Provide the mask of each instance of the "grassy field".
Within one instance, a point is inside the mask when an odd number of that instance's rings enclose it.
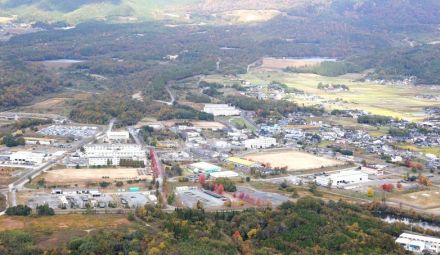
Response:
[[[51,249],[51,248],[64,246],[68,241],[74,237],[84,236],[94,231],[100,230],[124,228],[130,228],[132,225],[127,219],[126,215],[96,215],[74,214],[67,215],[58,215],[47,217],[12,217],[8,216],[0,217],[0,231],[13,230],[22,230],[28,233],[31,233],[36,242],[39,247]]]
[[[258,70],[254,70],[239,77],[250,82],[254,85],[266,85],[273,81],[284,83],[289,86],[303,91],[308,94],[316,96],[320,98],[315,100],[297,98],[299,97],[292,98],[296,103],[308,105],[323,104],[328,110],[337,109],[357,109],[364,110],[373,114],[383,115],[406,119],[414,121],[421,121],[425,116],[422,108],[429,106],[440,106],[440,102],[421,99],[415,97],[418,95],[440,95],[440,89],[430,87],[416,86],[394,86],[382,85],[371,83],[357,82],[356,80],[362,77],[358,74],[353,74],[336,77],[326,77],[313,74],[301,74]],[[317,88],[318,83],[329,84],[344,84],[348,86],[350,90],[342,92],[328,92]],[[212,77],[212,80],[218,80],[219,77]],[[338,102],[333,102],[338,99]],[[327,101],[332,100],[332,102]]]

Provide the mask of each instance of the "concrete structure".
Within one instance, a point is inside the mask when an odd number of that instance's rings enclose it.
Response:
[[[205,162],[197,162],[199,163],[194,163],[188,166],[194,173],[207,173],[211,174],[212,173],[221,171],[221,168],[218,166]]]
[[[396,243],[400,245],[405,249],[412,252],[417,253],[421,253],[425,251],[428,251],[429,253],[436,254],[440,252],[440,238],[428,236],[420,235],[422,234],[408,233],[402,233],[396,241]]]
[[[331,183],[331,186],[342,186],[348,184],[358,183],[368,181],[368,174],[364,172],[355,170],[347,170],[329,174],[323,174],[316,177],[316,183],[323,186],[327,186]]]
[[[109,141],[128,141],[130,136],[128,131],[108,131],[106,134],[108,142]]]
[[[17,151],[19,152],[15,152],[10,155],[10,161],[15,162],[13,163],[28,164],[40,164],[44,161],[46,154],[42,153],[38,153],[26,151]]]
[[[218,178],[232,178],[240,176],[238,175],[239,174],[233,171],[219,171],[221,172],[216,172],[210,173],[210,175],[209,176],[215,179]]]
[[[258,137],[260,138],[250,139],[246,140],[243,142],[245,147],[249,149],[260,149],[269,148],[274,146],[277,145],[276,139],[271,137]]]
[[[225,104],[205,104],[204,109],[203,111],[207,113],[213,114],[215,116],[236,116],[240,115],[240,110],[239,110],[233,106],[232,106]]]
[[[84,146],[85,151],[85,155],[88,160],[88,164],[91,166],[119,165],[121,159],[134,160],[146,160],[146,153],[141,145],[133,144],[95,144],[93,145],[88,145]]]

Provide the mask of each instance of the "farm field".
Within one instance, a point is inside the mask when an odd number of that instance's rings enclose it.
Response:
[[[408,144],[396,144],[396,148],[397,147],[401,149],[408,150],[414,152],[418,152],[426,154],[432,154],[438,156],[436,157],[440,157],[440,148],[436,147],[418,147],[414,145]]]
[[[276,150],[274,151],[270,151],[260,152],[248,154],[244,156],[245,159],[265,164],[269,163],[273,167],[286,167],[290,171],[295,171],[308,170],[315,169],[323,167],[330,167],[344,165],[345,163],[340,161],[323,157],[319,157],[311,154],[293,150]]]
[[[422,191],[413,193],[403,194],[402,194],[389,198],[389,200],[397,203],[401,203],[406,205],[410,205],[421,209],[428,209],[439,208],[440,206],[440,191],[438,190],[430,190],[428,191]]]
[[[109,182],[114,181],[121,181],[141,179],[147,179],[152,177],[145,174],[145,171],[141,172],[134,168],[97,168],[95,169],[62,169],[50,171],[42,176],[48,184],[79,184],[83,183],[105,181]]]
[[[357,109],[366,111],[372,114],[376,114],[406,119],[412,121],[420,121],[425,118],[424,107],[429,107],[440,106],[440,102],[422,99],[416,97],[422,95],[429,95],[436,96],[440,95],[440,88],[429,86],[410,86],[382,85],[369,82],[358,82],[357,79],[361,78],[361,74],[350,74],[337,77],[328,77],[312,74],[302,74],[271,71],[255,70],[240,76],[239,78],[250,82],[254,85],[266,85],[273,81],[281,82],[293,88],[304,91],[307,94],[318,97],[315,99],[295,97],[291,99],[300,104],[310,105],[323,104],[328,110],[339,109]],[[349,87],[349,91],[333,92],[318,89],[317,86],[320,82],[327,84],[344,84]]]
[[[276,69],[284,69],[290,67],[296,68],[317,66],[324,61],[324,59],[316,58],[303,59],[279,58],[263,58],[261,68]]]

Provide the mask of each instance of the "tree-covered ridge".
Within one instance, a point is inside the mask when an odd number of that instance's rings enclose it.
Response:
[[[22,63],[13,61],[5,62],[0,61],[0,109],[5,108],[10,108],[29,103],[37,96],[52,93],[59,90],[63,84],[47,74],[47,71],[42,68],[39,68],[35,66],[25,65]]]
[[[53,250],[51,254],[76,254],[80,255],[91,254],[185,254],[256,254],[260,255],[287,254],[315,255],[320,254],[407,254],[393,241],[404,229],[405,225],[390,225],[374,217],[367,211],[357,206],[346,204],[342,202],[330,202],[326,204],[320,200],[308,197],[299,199],[297,203],[288,202],[283,204],[278,209],[248,209],[241,212],[224,212],[210,213],[197,209],[178,209],[172,213],[164,213],[159,209],[148,206],[144,208],[137,209],[136,216],[138,227],[131,231],[107,232],[100,232],[82,237],[72,239],[63,249]],[[40,254],[44,252],[33,245],[32,234],[15,231],[0,232],[0,254]]]

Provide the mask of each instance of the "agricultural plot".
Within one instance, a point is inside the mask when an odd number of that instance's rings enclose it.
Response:
[[[430,100],[423,98],[423,95],[440,96],[440,88],[432,86],[392,85],[383,85],[370,82],[361,82],[356,80],[361,78],[361,74],[353,74],[336,77],[328,77],[312,74],[301,74],[259,70],[255,70],[239,77],[255,85],[266,85],[273,81],[277,81],[285,84],[293,88],[303,91],[314,98],[295,96],[291,99],[300,104],[310,105],[323,104],[328,110],[339,109],[357,109],[366,111],[370,113],[406,119],[412,121],[422,121],[426,116],[424,112],[424,107],[431,107],[440,106],[440,101]],[[330,92],[318,88],[317,86],[320,82],[324,84],[345,84],[350,89],[347,91]]]
[[[344,165],[345,163],[340,161],[323,157],[319,157],[314,155],[302,152],[291,150],[277,150],[275,151],[259,152],[246,155],[244,158],[246,159],[264,164],[269,164],[273,167],[286,167],[290,171],[298,171],[315,169],[325,167],[330,167]]]
[[[405,194],[400,194],[396,196],[389,198],[389,200],[393,202],[400,203],[421,209],[427,209],[440,208],[440,191],[438,190],[432,190],[428,191],[423,191]]]
[[[290,67],[295,68],[310,67],[317,66],[324,61],[333,61],[333,60],[317,58],[300,59],[282,58],[263,58],[262,61],[261,68],[274,69],[284,69]]]

